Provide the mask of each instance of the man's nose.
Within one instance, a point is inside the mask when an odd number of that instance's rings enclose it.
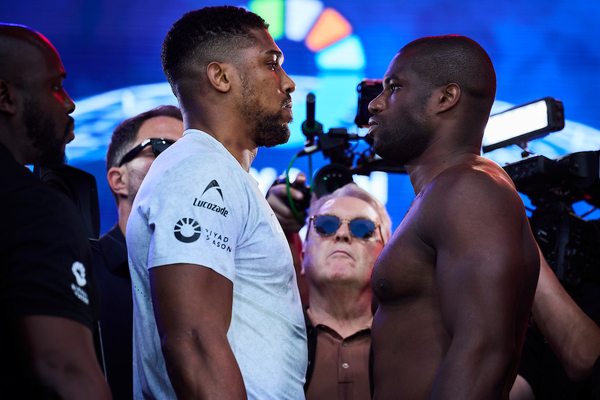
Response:
[[[352,236],[349,227],[349,223],[345,222],[342,222],[340,227],[338,229],[335,234],[335,240],[338,241],[343,241],[349,243],[351,242],[352,238]]]
[[[67,110],[67,113],[70,114],[75,110],[75,104],[65,90],[63,97],[63,102]]]
[[[375,115],[379,113],[383,108],[383,100],[381,99],[382,95],[383,94],[380,94],[374,99],[369,103],[368,109],[371,113]]]
[[[282,70],[284,76],[282,80],[282,91],[285,93],[289,94],[295,91],[296,85],[294,81]]]

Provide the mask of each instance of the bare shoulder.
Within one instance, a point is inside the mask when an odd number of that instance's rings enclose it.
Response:
[[[448,233],[457,229],[456,222],[461,221],[460,226],[467,230],[477,231],[482,234],[491,230],[505,229],[509,231],[517,227],[522,227],[527,221],[524,205],[512,181],[502,168],[495,163],[478,156],[473,162],[459,164],[445,170],[437,176],[427,187],[423,193],[421,203],[421,227],[424,232],[443,232]]]
[[[424,198],[441,205],[454,206],[458,205],[477,204],[481,206],[491,206],[495,204],[499,205],[514,201],[522,202],[511,179],[501,167],[492,161],[478,156],[473,162],[459,164],[445,170],[433,179],[424,192]]]

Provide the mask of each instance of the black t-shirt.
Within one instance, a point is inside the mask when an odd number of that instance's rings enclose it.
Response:
[[[22,355],[18,354],[13,343],[14,323],[19,317],[37,315],[62,317],[76,321],[94,330],[99,309],[98,291],[93,277],[90,248],[81,217],[70,199],[40,181],[26,168],[17,163],[7,149],[0,145],[0,252],[0,319],[4,327],[0,330],[0,399],[34,397],[22,391],[33,386],[19,372],[17,361],[22,361]],[[11,390],[19,390],[17,397]]]
[[[102,300],[102,306],[100,312],[100,334],[102,345],[102,359],[104,363],[107,380],[112,392],[114,400],[129,400],[133,398],[132,337],[133,306],[131,280],[128,264],[126,243],[123,235],[118,225],[114,227],[97,241],[92,241],[92,252],[94,264],[94,272]]]

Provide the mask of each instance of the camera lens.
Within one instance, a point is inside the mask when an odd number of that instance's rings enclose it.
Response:
[[[332,163],[321,168],[315,175],[313,180],[314,192],[318,198],[331,193],[345,185],[353,182],[352,174],[348,168],[341,164]]]

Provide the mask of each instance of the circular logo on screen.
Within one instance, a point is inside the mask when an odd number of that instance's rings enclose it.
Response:
[[[190,243],[194,242],[200,238],[201,234],[201,227],[198,222],[191,218],[183,218],[175,224],[174,231],[175,238],[180,241],[184,243]]]

